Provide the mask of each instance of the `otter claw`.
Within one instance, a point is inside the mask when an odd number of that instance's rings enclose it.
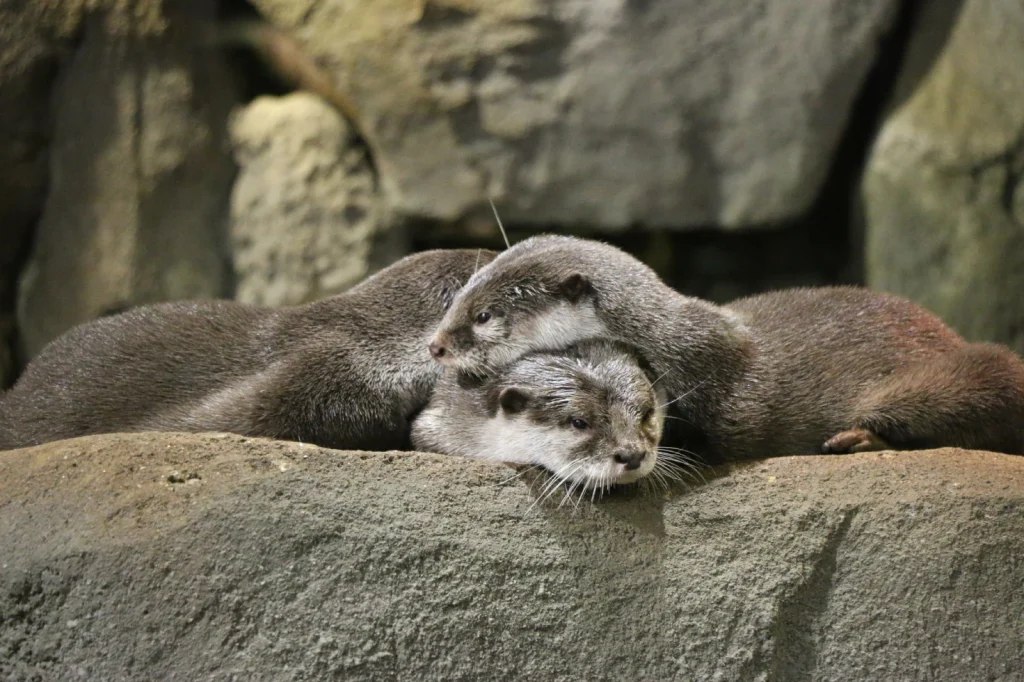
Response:
[[[866,429],[850,429],[837,434],[825,442],[821,448],[822,454],[843,454],[859,452],[876,451],[889,449],[889,445],[877,435]]]

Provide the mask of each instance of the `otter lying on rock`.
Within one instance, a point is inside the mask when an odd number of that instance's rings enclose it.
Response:
[[[90,434],[132,431],[219,431],[300,441],[341,449],[394,449],[408,444],[409,421],[427,402],[442,370],[428,355],[427,340],[457,291],[475,270],[492,260],[494,252],[473,249],[428,251],[406,257],[344,293],[298,307],[263,308],[226,301],[170,303],[141,307],[80,325],[52,342],[31,362],[17,384],[0,399],[0,450]]]
[[[513,463],[539,465],[570,485],[570,489],[594,490],[637,480],[652,473],[659,464],[658,456],[665,415],[665,393],[654,385],[657,378],[630,346],[605,340],[589,340],[554,352],[542,351],[526,353],[495,376],[477,378],[448,371],[438,383],[429,405],[412,424],[412,441],[415,449]],[[675,460],[673,453],[664,453],[666,462]]]
[[[708,459],[725,460],[784,454],[851,452],[886,448],[909,449],[953,446],[1018,454],[1024,452],[1024,366],[1014,353],[995,344],[967,343],[934,315],[904,298],[853,287],[792,289],[748,297],[722,307],[678,293],[663,283],[650,268],[617,248],[595,241],[563,236],[539,236],[517,243],[471,276],[443,318],[428,347],[434,358],[452,370],[471,375],[491,375],[530,351],[557,350],[584,338],[603,337],[635,345],[652,366],[685,428],[684,440]]]

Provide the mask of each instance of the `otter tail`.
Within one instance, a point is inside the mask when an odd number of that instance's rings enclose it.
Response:
[[[950,446],[1024,455],[1024,364],[1016,354],[1001,345],[974,342],[949,353],[917,362],[894,374],[884,383],[866,394],[860,402],[856,427],[871,430],[895,448],[918,449]]]

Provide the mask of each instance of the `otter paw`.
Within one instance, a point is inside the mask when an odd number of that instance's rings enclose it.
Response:
[[[837,434],[823,444],[821,450],[823,454],[842,454],[859,452],[876,451],[888,449],[889,445],[882,439],[871,431],[864,429],[850,429]]]

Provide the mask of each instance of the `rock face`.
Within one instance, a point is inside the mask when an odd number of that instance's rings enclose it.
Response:
[[[54,131],[50,149],[50,187],[31,258],[20,282],[19,325],[26,352],[31,357],[47,342],[69,328],[114,308],[160,300],[217,296],[226,293],[227,255],[224,246],[229,190],[235,172],[223,126],[233,99],[232,84],[218,54],[179,33],[150,31],[131,24],[118,31],[100,11],[84,22],[81,42],[62,73],[55,92]]]
[[[339,452],[233,436],[140,434],[94,437],[1,454],[0,464],[0,675],[7,679],[231,679],[273,674],[277,679],[418,680],[537,679],[876,680],[891,679],[1022,680],[1024,555],[1024,458],[953,450],[776,459],[718,471],[703,485],[652,496],[619,495],[578,508],[535,505],[530,485],[501,466],[429,455]]]
[[[711,3],[633,0],[547,2],[543,0],[394,0],[388,2],[291,0],[254,0],[272,21],[295,31],[332,71],[339,85],[362,110],[362,126],[380,153],[381,180],[392,207],[414,215],[451,220],[483,205],[488,195],[500,198],[503,215],[520,224],[583,224],[620,228],[637,223],[663,227],[759,225],[799,215],[810,205],[821,185],[855,97],[899,4],[896,0],[823,0],[811,3],[728,0]]]
[[[73,1],[62,6],[9,2],[0,3],[0,389],[13,377],[14,364],[12,352],[15,333],[15,305],[18,274],[27,250],[32,230],[44,200],[48,178],[47,145],[49,132],[50,96],[60,57],[67,49],[67,42],[76,23]]]
[[[280,98],[261,97],[234,115],[230,129],[239,171],[232,192],[231,221],[231,251],[235,274],[235,298],[243,302],[267,305],[298,304],[343,291],[363,279],[382,262],[391,262],[408,252],[403,243],[394,243],[376,189],[374,175],[363,150],[353,145],[353,134],[338,112],[321,99],[305,92]]]
[[[863,190],[867,226],[867,280],[871,286],[903,294],[932,309],[963,334],[973,339],[1000,341],[1024,353],[1024,309],[1018,293],[1024,289],[1024,67],[1024,5],[1015,0],[966,0],[957,14],[958,3],[928,2],[910,49],[906,71],[898,87],[897,98],[875,144],[866,173]]]

